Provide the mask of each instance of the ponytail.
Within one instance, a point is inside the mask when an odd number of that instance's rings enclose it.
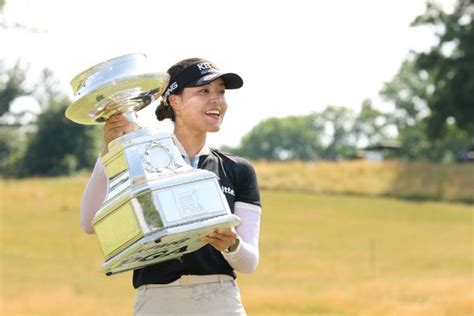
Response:
[[[161,121],[165,120],[166,119],[171,119],[174,123],[175,121],[175,113],[173,109],[170,105],[165,105],[164,101],[162,99],[159,104],[155,111],[155,114],[158,120]]]
[[[181,61],[170,67],[167,72],[170,76],[170,83],[187,67],[200,61],[206,61],[201,58],[190,58]],[[165,101],[161,100],[160,104],[158,106],[155,111],[156,117],[160,121],[167,119],[171,119],[175,123],[175,112],[171,106],[164,103]],[[179,94],[183,91],[178,92],[173,94]]]

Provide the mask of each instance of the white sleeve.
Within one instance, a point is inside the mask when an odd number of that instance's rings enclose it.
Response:
[[[82,229],[89,234],[95,233],[91,224],[93,218],[105,199],[107,194],[108,182],[107,176],[104,167],[100,158],[98,158],[93,171],[86,186],[82,197],[80,215],[80,220]]]
[[[256,270],[259,260],[259,236],[261,212],[261,208],[257,205],[241,202],[236,202],[234,206],[234,214],[241,218],[241,223],[236,228],[240,241],[239,245],[234,252],[222,252],[224,257],[234,270],[243,273],[252,273]]]

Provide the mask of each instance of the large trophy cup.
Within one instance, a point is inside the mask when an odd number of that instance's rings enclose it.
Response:
[[[105,261],[102,266],[102,271],[108,275],[139,268],[159,262],[177,258],[187,253],[197,250],[205,245],[199,238],[217,228],[232,227],[239,223],[239,218],[231,213],[215,174],[206,170],[194,169],[186,164],[175,144],[170,133],[164,132],[157,132],[149,128],[140,128],[137,123],[137,129],[111,142],[106,153],[101,158],[107,172],[108,184],[108,192],[105,200],[93,219],[92,224],[104,256]],[[167,73],[151,72],[146,56],[142,54],[129,54],[106,61],[88,69],[72,79],[71,83],[76,99],[66,110],[65,116],[75,122],[82,124],[100,124],[116,113],[125,113],[129,119],[136,123],[135,112],[143,108],[155,100],[162,94],[168,83],[169,77]]]

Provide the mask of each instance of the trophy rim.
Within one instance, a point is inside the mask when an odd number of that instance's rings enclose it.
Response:
[[[116,91],[112,91],[111,87],[122,85],[127,87],[137,89],[142,93],[148,93],[153,89],[153,101],[163,94],[169,80],[169,74],[160,72],[140,74],[122,78],[114,81],[112,85],[102,85],[73,101],[68,107],[65,112],[65,116],[72,121],[85,125],[99,125],[104,123],[111,115],[116,114],[112,111],[106,112],[106,108],[101,108],[102,103],[96,100],[101,99],[107,100],[112,97]],[[150,103],[132,106],[128,111],[139,111]],[[149,87],[151,82],[154,87]]]
[[[141,57],[142,58],[147,58],[147,55],[142,53],[129,53],[106,60],[96,64],[88,68],[75,76],[71,79],[70,84],[73,90],[74,96],[77,97],[81,90],[83,82],[90,78],[92,74],[96,73],[108,66],[112,65],[116,66],[131,60],[133,58]]]

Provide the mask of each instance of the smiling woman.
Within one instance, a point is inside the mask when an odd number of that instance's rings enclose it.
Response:
[[[244,84],[242,79],[238,74],[221,72],[215,65],[206,60],[198,58],[190,58],[177,63],[168,70],[170,77],[169,84],[156,111],[157,120],[171,119],[174,123],[175,143],[186,162],[194,168],[206,169],[213,172],[217,175],[220,186],[232,212],[241,218],[241,224],[231,229],[218,229],[201,238],[207,245],[194,252],[186,254],[179,258],[147,266],[134,271],[133,286],[138,289],[135,310],[136,315],[160,314],[164,313],[181,314],[190,313],[202,315],[246,315],[240,297],[240,292],[235,280],[236,272],[251,273],[255,271],[259,260],[258,246],[261,208],[259,191],[255,171],[249,162],[240,157],[210,148],[206,145],[207,133],[219,131],[228,106],[225,96],[225,89],[238,89]],[[108,185],[100,158],[86,188],[81,207],[81,218],[83,227],[86,232],[92,233],[91,221],[105,197]],[[104,126],[104,136],[106,145],[134,128],[122,113],[111,117]]]
[[[227,109],[227,104],[224,99],[225,89],[225,85],[222,79],[220,78],[212,82],[199,87],[186,89],[181,95],[172,96],[174,104],[175,104],[174,111],[179,113],[181,119],[176,126],[175,131],[191,127],[195,130],[199,130],[203,132],[211,131],[216,132],[219,130],[225,113]],[[199,119],[201,116],[206,119],[203,120]]]

